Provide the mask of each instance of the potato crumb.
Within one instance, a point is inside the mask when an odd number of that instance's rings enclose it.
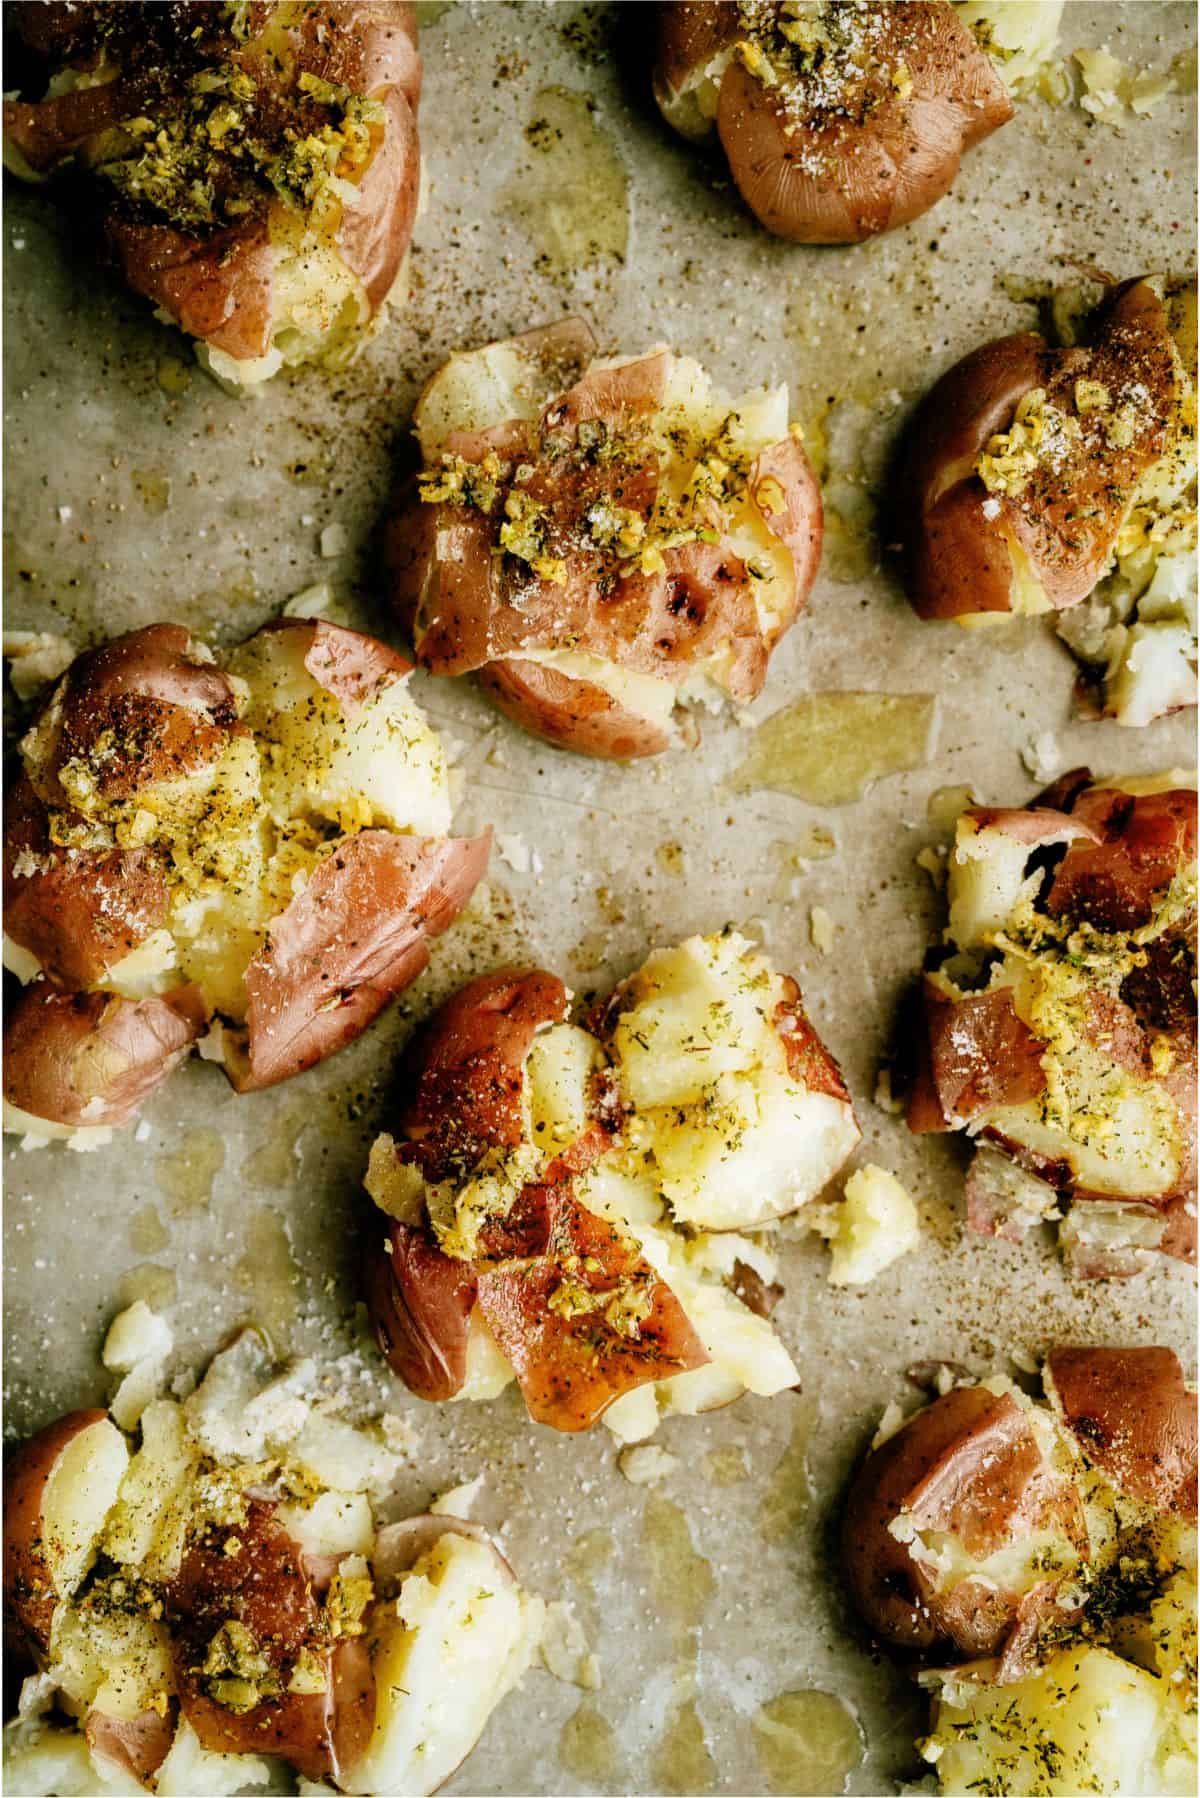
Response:
[[[827,954],[833,949],[836,930],[832,917],[824,907],[815,906],[810,909],[809,925],[810,941],[820,954]]]
[[[678,1458],[662,1448],[652,1444],[644,1444],[625,1448],[618,1457],[618,1466],[625,1479],[634,1485],[651,1485],[668,1476],[678,1466]]]
[[[917,1246],[919,1239],[919,1218],[914,1200],[891,1172],[870,1164],[854,1172],[846,1182],[842,1204],[830,1208],[827,1217],[817,1222],[817,1228],[829,1239],[833,1257],[827,1277],[831,1286],[867,1284],[897,1259]]]

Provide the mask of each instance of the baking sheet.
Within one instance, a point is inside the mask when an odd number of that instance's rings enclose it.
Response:
[[[399,1495],[406,1504],[483,1470],[480,1508],[531,1587],[573,1601],[602,1667],[602,1687],[587,1693],[535,1671],[506,1703],[450,1791],[484,1793],[838,1791],[849,1760],[848,1791],[883,1793],[912,1770],[919,1708],[897,1673],[868,1653],[831,1576],[831,1528],[846,1473],[915,1358],[952,1357],[981,1372],[1060,1340],[1169,1341],[1193,1364],[1190,1272],[1165,1264],[1121,1285],[1073,1286],[1046,1240],[1015,1247],[964,1238],[957,1143],[911,1138],[871,1100],[897,996],[942,920],[940,899],[913,858],[934,840],[929,798],[950,784],[1011,804],[1036,790],[1021,751],[1051,732],[1061,762],[1123,772],[1191,761],[1192,723],[1166,719],[1137,734],[1071,717],[1072,662],[1038,624],[988,635],[917,623],[872,547],[835,528],[808,615],[783,643],[750,722],[704,721],[702,751],[625,769],[573,759],[519,735],[464,683],[422,683],[422,701],[456,747],[465,781],[458,829],[493,823],[508,840],[485,897],[401,1003],[348,1052],[281,1089],[237,1101],[215,1068],[193,1062],[145,1109],[145,1126],[92,1155],[8,1150],[5,1431],[16,1436],[104,1392],[96,1353],[107,1318],[137,1292],[169,1305],[182,1359],[206,1355],[229,1325],[257,1315],[283,1347],[340,1357],[338,1379],[414,1419],[419,1444]],[[469,4],[425,7],[422,131],[429,194],[413,252],[413,299],[346,376],[275,383],[257,403],[229,400],[193,366],[189,348],[78,256],[52,203],[18,188],[6,192],[6,614],[11,628],[64,629],[80,643],[159,618],[177,619],[218,644],[240,639],[304,584],[328,577],[378,627],[371,540],[419,384],[449,352],[577,309],[612,349],[631,353],[663,339],[702,359],[729,388],[787,379],[807,419],[826,414],[840,512],[861,509],[901,420],[925,385],[981,338],[1033,324],[1037,286],[1093,262],[1119,275],[1194,266],[1194,104],[1175,96],[1123,134],[1036,101],[966,161],[951,197],[908,229],[852,250],[803,250],[771,240],[745,217],[721,172],[663,128],[648,97],[649,7]],[[423,1407],[358,1352],[354,1310],[366,1145],[387,1116],[390,1065],[412,1024],[471,970],[537,956],[585,992],[629,971],[651,945],[749,919],[780,965],[793,971],[856,1096],[868,1157],[895,1169],[921,1200],[925,1245],[863,1291],[830,1291],[818,1243],[789,1237],[779,1325],[801,1369],[804,1391],[667,1424],[657,1438],[679,1461],[653,1492],[624,1481],[607,1431],[566,1439],[529,1424],[514,1389],[489,1407]],[[842,688],[937,696],[936,747],[927,763],[834,810],[732,785],[753,723],[806,691]],[[1126,62],[1162,68],[1196,41],[1190,5],[1067,5],[1062,49],[1105,43]],[[838,928],[830,954],[810,944],[810,908],[827,909]],[[833,856],[796,866],[815,825],[834,832]],[[321,530],[342,526],[345,550],[322,558]],[[782,1693],[835,1693],[845,1713]]]

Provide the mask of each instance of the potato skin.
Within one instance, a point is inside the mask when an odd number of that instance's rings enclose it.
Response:
[[[374,1723],[375,1689],[369,1654],[362,1638],[351,1637],[332,1645],[320,1638],[317,1582],[300,1548],[274,1518],[272,1503],[252,1497],[234,1535],[215,1528],[192,1541],[166,1594],[166,1615],[171,1631],[176,1682],[182,1711],[205,1747],[215,1752],[279,1754],[308,1779],[336,1778],[363,1753]],[[231,1616],[238,1618],[285,1686],[281,1696],[263,1699],[250,1711],[236,1713],[207,1695],[200,1672],[209,1643],[218,1628]],[[326,1690],[317,1694],[288,1691],[288,1677],[302,1649],[318,1658],[326,1674]]]
[[[4,918],[6,935],[37,957],[47,981],[68,989],[89,985],[134,949],[166,920],[169,896],[160,856],[148,849],[116,849],[102,853],[68,849],[52,844],[46,810],[23,772],[6,797],[4,828]]]
[[[3,1586],[5,1621],[16,1643],[32,1653],[44,1651],[48,1644],[53,1617],[59,1596],[54,1586],[43,1541],[42,1508],[46,1486],[65,1449],[83,1432],[107,1421],[107,1413],[100,1409],[82,1409],[67,1413],[24,1442],[6,1463],[4,1474],[4,1557]]]
[[[1164,449],[1175,382],[1168,316],[1160,298],[1143,279],[1114,286],[1094,318],[1090,346],[1054,350],[1035,333],[1023,333],[986,343],[951,368],[923,399],[906,433],[896,471],[893,507],[906,591],[920,617],[938,620],[1013,609],[1014,570],[1011,541],[1019,543],[1051,607],[1062,610],[1086,598],[1102,575],[1137,479]],[[1070,451],[1057,471],[1036,476],[1022,495],[990,495],[976,470],[977,458],[994,434],[1009,429],[1019,401],[1034,388],[1045,389],[1050,403],[1073,415],[1075,381],[1089,379],[1116,392],[1134,377],[1148,393],[1136,437],[1123,449],[1093,433]]]
[[[1126,1348],[1080,1347],[1052,1350],[1046,1361],[1047,1387],[1065,1425],[1083,1452],[1119,1489],[1163,1515],[1195,1520],[1197,1505],[1197,1412],[1195,1395],[1187,1390],[1177,1355],[1163,1347]]]
[[[1021,1596],[969,1577],[939,1593],[935,1574],[890,1533],[888,1524],[906,1510],[918,1527],[953,1533],[971,1557],[980,1559],[1039,1523],[1052,1521],[1085,1553],[1087,1540],[1079,1498],[1071,1483],[1044,1465],[1033,1431],[1013,1398],[978,1387],[955,1387],[912,1418],[867,1457],[852,1480],[842,1527],[843,1563],[852,1600],[870,1628],[892,1646],[931,1662],[973,1658],[1000,1653],[1023,1620]]]
[[[524,729],[550,743],[600,759],[626,761],[660,753],[670,745],[671,734],[623,706],[599,684],[566,675],[560,670],[519,657],[509,657],[493,662],[479,672],[478,683],[503,713]]]
[[[426,1231],[391,1220],[384,1250],[369,1236],[365,1259],[365,1298],[375,1340],[386,1361],[416,1397],[435,1402],[450,1399],[461,1390],[466,1376],[469,1320],[476,1301],[478,1282],[473,1266],[444,1255]]]
[[[733,179],[750,210],[774,234],[802,243],[852,243],[897,227],[927,211],[953,184],[962,154],[1009,119],[1014,108],[1003,82],[949,4],[898,2],[864,9],[857,22],[867,41],[842,102],[827,102],[801,78],[785,82],[783,93],[764,84],[735,54],[719,79],[716,127]],[[655,93],[668,121],[679,124],[682,94],[713,58],[753,32],[742,25],[731,0],[687,0],[660,6]],[[908,73],[912,92],[903,97],[892,84],[891,69],[902,64]]]
[[[382,101],[386,113],[373,153],[333,234],[342,260],[363,284],[368,317],[378,312],[394,282],[410,241],[418,200],[420,165],[416,118],[421,82],[414,7],[403,0],[352,0],[352,4],[321,4],[301,9],[286,31],[293,69]],[[33,104],[5,103],[5,134],[38,174],[99,143],[104,132],[144,110],[157,93],[159,68],[185,76],[193,60],[233,62],[282,95],[287,91],[270,52],[254,41],[279,8],[265,5],[251,9],[248,45],[222,37],[209,7],[163,7],[147,32],[145,14],[128,20],[123,7],[93,4],[80,20],[50,21],[44,7],[21,8],[18,29],[32,50],[76,68],[95,64],[101,26],[117,27],[110,44],[121,72],[114,82]],[[101,207],[100,226],[108,254],[132,288],[169,312],[183,330],[238,360],[265,355],[272,339],[273,263],[267,193],[246,219],[208,233],[130,214],[97,179]]]
[[[399,1129],[410,1142],[421,1145],[423,1163],[434,1178],[441,1177],[441,1169],[477,1161],[488,1148],[515,1148],[522,1139],[521,1100],[525,1060],[537,1029],[564,1020],[568,1003],[566,987],[558,977],[539,969],[503,970],[476,978],[452,996],[424,1026],[401,1063],[401,1082],[408,1095],[399,1118]]]
[[[251,960],[244,975],[248,994],[245,1063],[238,1055],[226,1069],[239,1092],[259,1090],[306,1070],[352,1041],[428,965],[430,941],[445,930],[466,903],[486,869],[491,843],[490,829],[478,838],[422,838],[366,829],[343,840],[270,927],[267,944]]]
[[[4,1031],[4,1099],[33,1117],[70,1128],[119,1127],[130,1120],[147,1097],[171,1074],[205,1030],[211,1013],[198,986],[192,985],[136,1001],[101,992],[60,993],[40,983],[26,990],[8,1010]]]

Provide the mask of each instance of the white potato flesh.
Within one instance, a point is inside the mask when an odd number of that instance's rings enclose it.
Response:
[[[287,1456],[289,1461],[324,1486],[347,1492],[378,1491],[390,1486],[400,1468],[402,1458],[387,1447],[382,1439],[341,1419],[313,1411],[296,1434],[287,1439]]]
[[[832,1179],[860,1139],[850,1106],[831,1095],[811,1092],[769,1066],[755,1078],[732,1076],[717,1081],[703,1106],[692,1106],[685,1121],[676,1122],[673,1113],[661,1118],[650,1135],[665,1194],[678,1221],[714,1231],[752,1228],[803,1206]]]
[[[127,1371],[144,1358],[165,1356],[173,1346],[174,1338],[169,1325],[143,1301],[139,1299],[116,1316],[110,1326],[101,1351],[101,1359],[106,1368],[119,1371]]]
[[[63,1448],[47,1478],[41,1501],[41,1544],[54,1591],[66,1595],[74,1591],[94,1561],[107,1518],[117,1497],[129,1463],[129,1453],[123,1434],[105,1417],[78,1430]]]
[[[1056,1798],[1083,1792],[1109,1794],[1184,1794],[1195,1790],[1195,1761],[1180,1751],[1175,1722],[1163,1700],[1162,1682],[1103,1648],[1080,1647],[1056,1653],[1036,1676],[1005,1685],[988,1685],[958,1678],[946,1686],[936,1703],[934,1731],[923,1747],[927,1758],[933,1758],[942,1792],[998,1791]]]
[[[513,1368],[496,1343],[480,1309],[476,1305],[469,1318],[465,1377],[462,1387],[454,1397],[456,1401],[485,1401],[497,1396],[516,1378]]]
[[[374,1661],[378,1705],[374,1733],[363,1758],[351,1769],[345,1788],[356,1793],[389,1793],[401,1798],[434,1792],[473,1748],[495,1707],[529,1667],[540,1636],[543,1606],[523,1593],[492,1547],[473,1538],[447,1533],[403,1580],[392,1619],[377,1632]]]
[[[1033,847],[995,828],[983,828],[967,813],[957,823],[955,844],[948,863],[949,937],[961,949],[988,946],[1007,923],[1017,905],[1036,893],[1041,877],[1023,873]]]
[[[109,1517],[103,1540],[105,1554],[123,1564],[143,1567],[148,1577],[171,1578],[179,1568],[188,1518],[191,1479],[197,1465],[196,1451],[188,1435],[180,1406],[172,1400],[162,1399],[148,1405],[140,1417],[142,1444],[131,1460]]]
[[[370,1557],[375,1545],[375,1531],[371,1504],[364,1492],[326,1491],[306,1504],[289,1504],[280,1506],[276,1513],[276,1520],[306,1552],[316,1555],[356,1554]]]
[[[25,986],[37,978],[41,971],[42,964],[36,955],[18,944],[5,933],[3,937],[2,961],[4,969],[11,973]]]
[[[24,1150],[45,1146],[49,1141],[64,1141],[69,1149],[79,1152],[88,1152],[105,1145],[112,1140],[112,1128],[108,1126],[87,1126],[75,1127],[42,1118],[4,1100],[2,1110],[2,1132],[21,1137]]]
[[[998,70],[1009,89],[1018,94],[1035,84],[1042,73],[1054,66],[1063,0],[952,0],[963,22],[983,35]]]
[[[93,1707],[126,1721],[152,1706],[157,1695],[173,1690],[171,1647],[166,1625],[146,1614],[63,1606],[57,1614],[51,1639],[50,1662],[56,1685],[80,1714]]]
[[[445,757],[440,744],[408,692],[408,675],[388,679],[361,706],[344,705],[320,686],[303,662],[309,641],[303,631],[261,632],[232,652],[228,670],[246,680],[250,694],[244,720],[259,738],[263,752],[262,783],[264,799],[277,820],[309,816],[335,821],[343,828],[374,826],[440,836],[449,830],[452,811]]]
[[[108,1765],[98,1766],[93,1760],[82,1733],[74,1729],[60,1728],[37,1720],[13,1720],[3,1730],[3,1789],[8,1798],[95,1798],[98,1793],[132,1794],[144,1790],[126,1775],[110,1778]]]
[[[872,1164],[854,1172],[846,1182],[842,1203],[836,1208],[834,1233],[830,1239],[832,1258],[827,1278],[832,1286],[867,1284],[898,1258],[917,1247],[920,1239],[919,1215],[912,1197],[892,1173]]]
[[[481,431],[515,419],[535,420],[554,393],[536,359],[514,342],[501,341],[473,351],[454,353],[427,385],[414,412],[414,425],[424,461],[435,461],[451,431]]]
[[[732,932],[720,937],[692,937],[677,946],[653,953],[628,985],[632,1003],[622,1009],[613,1033],[613,1051],[623,1094],[639,1112],[662,1106],[683,1107],[699,1100],[720,1074],[750,1071],[764,1061],[778,1067],[784,1055],[770,1019],[779,997],[778,980],[746,939]]]
[[[1105,677],[1106,710],[1122,725],[1137,729],[1174,710],[1192,706],[1196,703],[1197,661],[1196,631],[1185,622],[1162,619],[1136,623],[1123,633],[1120,648]]]
[[[535,1035],[524,1065],[523,1102],[526,1108],[526,1133],[547,1162],[581,1136],[590,1119],[590,1086],[605,1057],[592,1034],[574,1025],[564,1023],[550,1026]]]
[[[176,946],[169,931],[160,927],[153,931],[138,947],[107,969],[97,984],[128,998],[137,999],[163,992],[178,981]]]
[[[170,1749],[158,1772],[155,1786],[156,1798],[226,1798],[252,1788],[268,1786],[272,1783],[272,1764],[259,1756],[215,1753],[204,1749],[189,1723],[181,1721]]]
[[[613,1034],[613,1055],[622,1092],[637,1114],[627,1133],[633,1154],[652,1156],[664,1194],[678,1220],[701,1229],[747,1229],[796,1209],[822,1189],[853,1149],[860,1135],[848,1102],[808,1090],[788,1073],[785,1049],[772,1019],[784,992],[782,981],[746,939],[731,931],[720,936],[696,937],[653,955],[628,986],[633,1002],[619,1016]]]

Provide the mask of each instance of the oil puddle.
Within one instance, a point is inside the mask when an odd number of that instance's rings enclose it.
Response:
[[[266,1329],[278,1354],[286,1352],[298,1308],[298,1293],[301,1276],[293,1256],[283,1218],[267,1206],[251,1214],[246,1229],[245,1250],[233,1269],[233,1282],[236,1288],[249,1296],[252,1319]]]
[[[211,1202],[215,1177],[225,1163],[225,1143],[223,1137],[211,1129],[200,1128],[187,1132],[182,1138],[178,1150],[155,1157],[155,1168],[160,1189],[167,1199],[170,1216],[177,1218],[192,1215],[206,1208]]]
[[[590,1784],[618,1783],[620,1779],[620,1761],[616,1735],[606,1718],[590,1704],[585,1702],[567,1720],[561,1730],[558,1749],[560,1762],[565,1770],[578,1780]]]
[[[756,1514],[757,1528],[763,1540],[770,1544],[782,1543],[791,1537],[807,1515],[811,1499],[811,1487],[807,1464],[808,1445],[816,1414],[815,1406],[811,1400],[797,1397],[791,1435],[788,1446],[773,1471]]]
[[[782,1693],[760,1707],[753,1720],[754,1737],[760,1765],[770,1791],[794,1798],[828,1798],[829,1794],[844,1793],[849,1776],[863,1761],[865,1746],[861,1728],[844,1703],[831,1694],[812,1688]]]
[[[676,1707],[669,1717],[664,1733],[654,1750],[651,1763],[654,1791],[670,1794],[707,1794],[715,1788],[716,1766],[708,1746],[703,1724],[694,1700],[687,1700]]]
[[[542,88],[534,97],[533,109],[524,134],[530,149],[500,200],[505,211],[519,220],[549,271],[566,275],[608,256],[623,264],[629,240],[629,177],[612,140],[596,121],[593,104],[586,94],[556,85]]]
[[[807,694],[768,718],[754,730],[750,752],[729,782],[735,793],[767,788],[789,794],[814,805],[833,806],[856,802],[877,779],[925,766],[933,752],[936,724],[936,699],[930,694],[899,695],[854,691]]]

